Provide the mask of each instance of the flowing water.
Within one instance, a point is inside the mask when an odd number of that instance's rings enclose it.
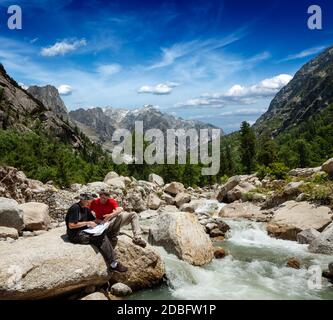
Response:
[[[199,299],[318,299],[333,299],[333,287],[326,279],[322,279],[322,289],[312,289],[308,284],[311,275],[307,269],[308,266],[319,265],[326,270],[328,263],[333,261],[333,256],[316,255],[309,253],[306,245],[302,245],[292,241],[281,240],[269,237],[263,223],[254,222],[246,220],[240,220],[224,219],[231,227],[227,240],[216,244],[228,250],[229,255],[221,260],[215,260],[210,264],[204,267],[195,267],[178,259],[173,255],[169,254],[162,248],[157,248],[165,262],[168,281],[163,287],[143,291],[132,295],[130,299],[188,299],[192,300]],[[302,263],[303,268],[298,270],[286,267],[287,259],[296,256]]]

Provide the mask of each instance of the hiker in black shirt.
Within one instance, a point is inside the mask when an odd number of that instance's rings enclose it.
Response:
[[[94,227],[97,225],[96,220],[89,208],[90,202],[95,198],[90,194],[86,193],[80,195],[80,202],[77,203],[71,206],[69,209],[65,219],[67,228],[67,235],[70,242],[78,244],[91,244],[96,246],[99,250],[103,256],[110,269],[114,271],[122,272],[126,272],[127,268],[117,261],[116,254],[112,245],[105,231],[102,235],[94,235],[84,232],[84,230],[90,227]],[[108,230],[109,234],[113,230]]]

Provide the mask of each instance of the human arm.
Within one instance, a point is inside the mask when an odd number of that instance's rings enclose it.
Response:
[[[120,214],[123,210],[123,208],[122,207],[118,207],[114,209],[113,212],[104,216],[104,222],[110,221],[112,219]]]
[[[76,229],[81,228],[86,226],[89,227],[94,227],[98,224],[95,223],[95,221],[82,221],[84,222],[69,223],[69,229]]]

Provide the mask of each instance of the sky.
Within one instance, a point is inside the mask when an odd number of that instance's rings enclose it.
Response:
[[[300,67],[333,44],[333,2],[329,0],[273,0],[267,1],[213,0],[171,1],[131,0],[104,1],[98,0],[83,1],[71,0],[0,0],[0,61],[12,77],[23,86],[52,84],[57,87],[69,110],[94,107],[139,108],[145,105],[154,105],[162,111],[187,119],[194,119],[220,126],[227,133],[238,129],[242,121],[253,123],[268,107],[275,94],[291,80]],[[14,3],[22,8],[22,30],[8,30],[8,7]],[[310,16],[307,9],[314,4],[322,8],[322,30],[309,30],[307,22]]]

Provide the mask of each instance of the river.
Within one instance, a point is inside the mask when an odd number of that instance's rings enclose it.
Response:
[[[307,284],[312,277],[306,267],[316,265],[326,270],[328,263],[333,261],[333,256],[318,255],[309,253],[306,245],[302,245],[295,242],[276,239],[269,236],[266,231],[264,223],[254,222],[247,220],[224,219],[231,227],[227,240],[216,244],[223,247],[229,252],[228,256],[221,260],[214,260],[208,265],[204,267],[196,267],[180,260],[173,255],[169,254],[162,248],[156,248],[161,254],[166,265],[167,283],[158,288],[143,291],[133,294],[129,299],[143,299],[147,300],[154,299],[187,299],[191,300],[204,299],[210,300],[245,299],[333,299],[333,286],[322,278],[321,289],[315,289]],[[302,263],[302,268],[298,270],[286,267],[287,259],[296,256]]]

